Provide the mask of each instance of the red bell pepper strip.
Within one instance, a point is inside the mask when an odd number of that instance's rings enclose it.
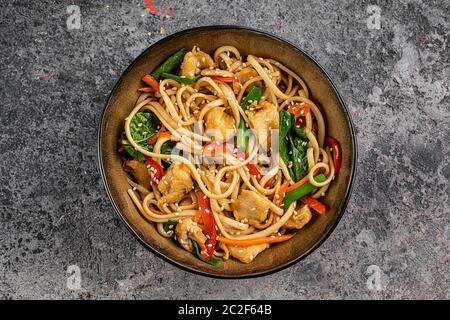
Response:
[[[203,151],[211,152],[212,156],[214,156],[217,150],[223,153],[227,152],[236,156],[238,160],[244,161],[246,157],[245,152],[244,152],[238,148],[235,148],[232,144],[216,142],[214,142],[204,145]],[[248,168],[250,175],[254,176],[258,181],[261,180],[262,176],[256,165],[252,164],[253,163],[249,163],[245,166]]]
[[[147,74],[142,78],[142,81],[146,83],[152,87],[156,92],[160,92],[159,87],[159,82],[154,78],[151,75]]]
[[[338,140],[332,137],[326,137],[325,140],[325,145],[332,147],[333,153],[333,161],[335,170],[335,174],[338,174],[341,166],[341,161],[342,155],[340,143],[339,144]]]
[[[147,155],[146,157],[146,161],[148,166],[150,166],[151,176],[152,182],[157,183],[159,183],[161,180],[164,174],[164,171],[160,164]]]
[[[217,238],[217,231],[215,222],[213,214],[211,209],[210,202],[209,198],[201,191],[196,191],[196,195],[199,206],[199,210],[203,221],[204,227],[203,231],[207,238],[205,245],[199,244],[202,249],[201,254],[204,259],[208,260],[212,258],[216,246]]]
[[[304,204],[305,204],[312,209],[314,209],[317,213],[322,214],[324,214],[326,210],[326,208],[325,204],[322,203],[316,199],[306,195],[299,200]]]
[[[253,163],[249,163],[246,165],[249,171],[250,175],[254,176],[258,181],[261,180],[262,176],[262,175],[259,171],[256,165],[252,164]]]
[[[216,141],[211,143],[210,143],[203,146],[203,152],[210,152],[212,156],[216,156],[216,152],[219,152],[226,153],[224,152],[233,153],[235,149],[233,145],[226,143],[221,143]]]
[[[259,182],[263,176],[256,165],[251,163],[247,163],[246,166],[248,168],[250,175],[254,176]],[[235,148],[234,152],[238,160],[244,161],[243,160],[247,157],[245,152],[239,149],[240,148]]]
[[[239,82],[240,80],[238,78],[234,77],[229,77],[215,76],[211,76],[212,79],[215,80],[223,82]]]

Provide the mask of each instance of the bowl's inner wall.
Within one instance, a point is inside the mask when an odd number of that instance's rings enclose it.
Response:
[[[327,234],[334,225],[341,211],[350,180],[353,148],[350,125],[340,100],[326,76],[316,64],[300,51],[286,43],[251,30],[231,29],[196,30],[172,37],[155,45],[138,58],[120,81],[107,106],[102,124],[100,148],[107,186],[123,218],[141,240],[170,259],[188,267],[219,275],[247,275],[268,271],[291,261],[306,253]],[[134,106],[139,94],[136,89],[141,86],[140,80],[142,76],[152,70],[169,55],[182,47],[191,48],[195,45],[212,54],[216,48],[223,45],[236,46],[244,57],[248,54],[276,59],[300,75],[304,80],[309,88],[312,100],[320,104],[325,118],[327,134],[335,137],[341,142],[343,155],[341,171],[332,184],[324,200],[328,209],[325,215],[314,214],[314,219],[290,241],[272,246],[261,254],[250,264],[243,264],[232,259],[213,267],[198,260],[171,240],[159,235],[154,226],[143,218],[134,206],[127,194],[128,185],[126,181],[126,173],[122,170],[116,144],[124,125],[124,120]]]

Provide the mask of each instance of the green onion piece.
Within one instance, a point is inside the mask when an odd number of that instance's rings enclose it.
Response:
[[[176,226],[178,222],[175,220],[170,220],[170,219],[165,223],[163,228],[166,233],[170,232],[170,231],[174,232],[175,228],[175,226]]]
[[[196,241],[192,240],[191,239],[194,249],[194,256],[195,256],[200,260],[211,265],[215,266],[219,263],[219,259],[213,256],[210,260],[206,260],[201,256],[200,251],[201,251],[199,246]]]
[[[241,115],[237,136],[237,145],[239,149],[245,152],[247,148],[249,139],[247,132],[248,131],[248,127],[245,121]],[[262,96],[262,89],[258,87],[254,86],[249,90],[247,95],[244,99],[241,104],[241,108],[245,111],[252,102],[255,101],[259,102]]]
[[[202,77],[202,75],[198,75],[192,78],[186,78],[172,74],[164,72],[161,75],[162,77],[170,79],[183,83],[187,84],[191,84],[195,83],[198,79]]]
[[[185,48],[181,48],[181,49],[167,59],[154,70],[151,74],[157,81],[161,77],[162,72],[170,72],[172,71],[182,63],[184,56],[185,55],[187,51]]]

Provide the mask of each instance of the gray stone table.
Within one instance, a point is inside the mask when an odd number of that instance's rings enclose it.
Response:
[[[357,299],[404,298],[449,299],[449,218],[450,214],[449,183],[450,173],[449,24],[450,10],[448,1],[268,1],[152,1],[159,13],[146,11],[146,1],[23,1],[0,1],[0,112],[0,298],[177,298],[194,298]],[[150,44],[172,33],[191,27],[212,24],[237,24],[261,29],[290,40],[315,57],[330,74],[348,105],[357,128],[359,149],[358,177],[346,214],[330,238],[306,260],[281,272],[261,278],[232,281],[212,279],[185,272],[161,260],[138,243],[118,218],[105,193],[96,162],[96,133],[102,110],[110,90],[129,63]],[[80,284],[74,277],[80,270]]]

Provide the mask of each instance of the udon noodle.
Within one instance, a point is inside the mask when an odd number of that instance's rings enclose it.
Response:
[[[154,224],[161,235],[175,240],[185,249],[210,264],[233,257],[244,263],[249,263],[272,243],[287,241],[311,220],[313,212],[324,214],[326,206],[319,199],[325,195],[340,166],[340,149],[337,140],[326,136],[325,124],[320,106],[311,100],[308,88],[300,76],[276,60],[252,55],[243,56],[234,46],[221,46],[211,56],[196,47],[189,51],[181,49],[142,80],[148,85],[138,89],[141,93],[134,107],[125,120],[124,133],[119,142],[125,170],[131,173],[128,194],[141,214]]]

